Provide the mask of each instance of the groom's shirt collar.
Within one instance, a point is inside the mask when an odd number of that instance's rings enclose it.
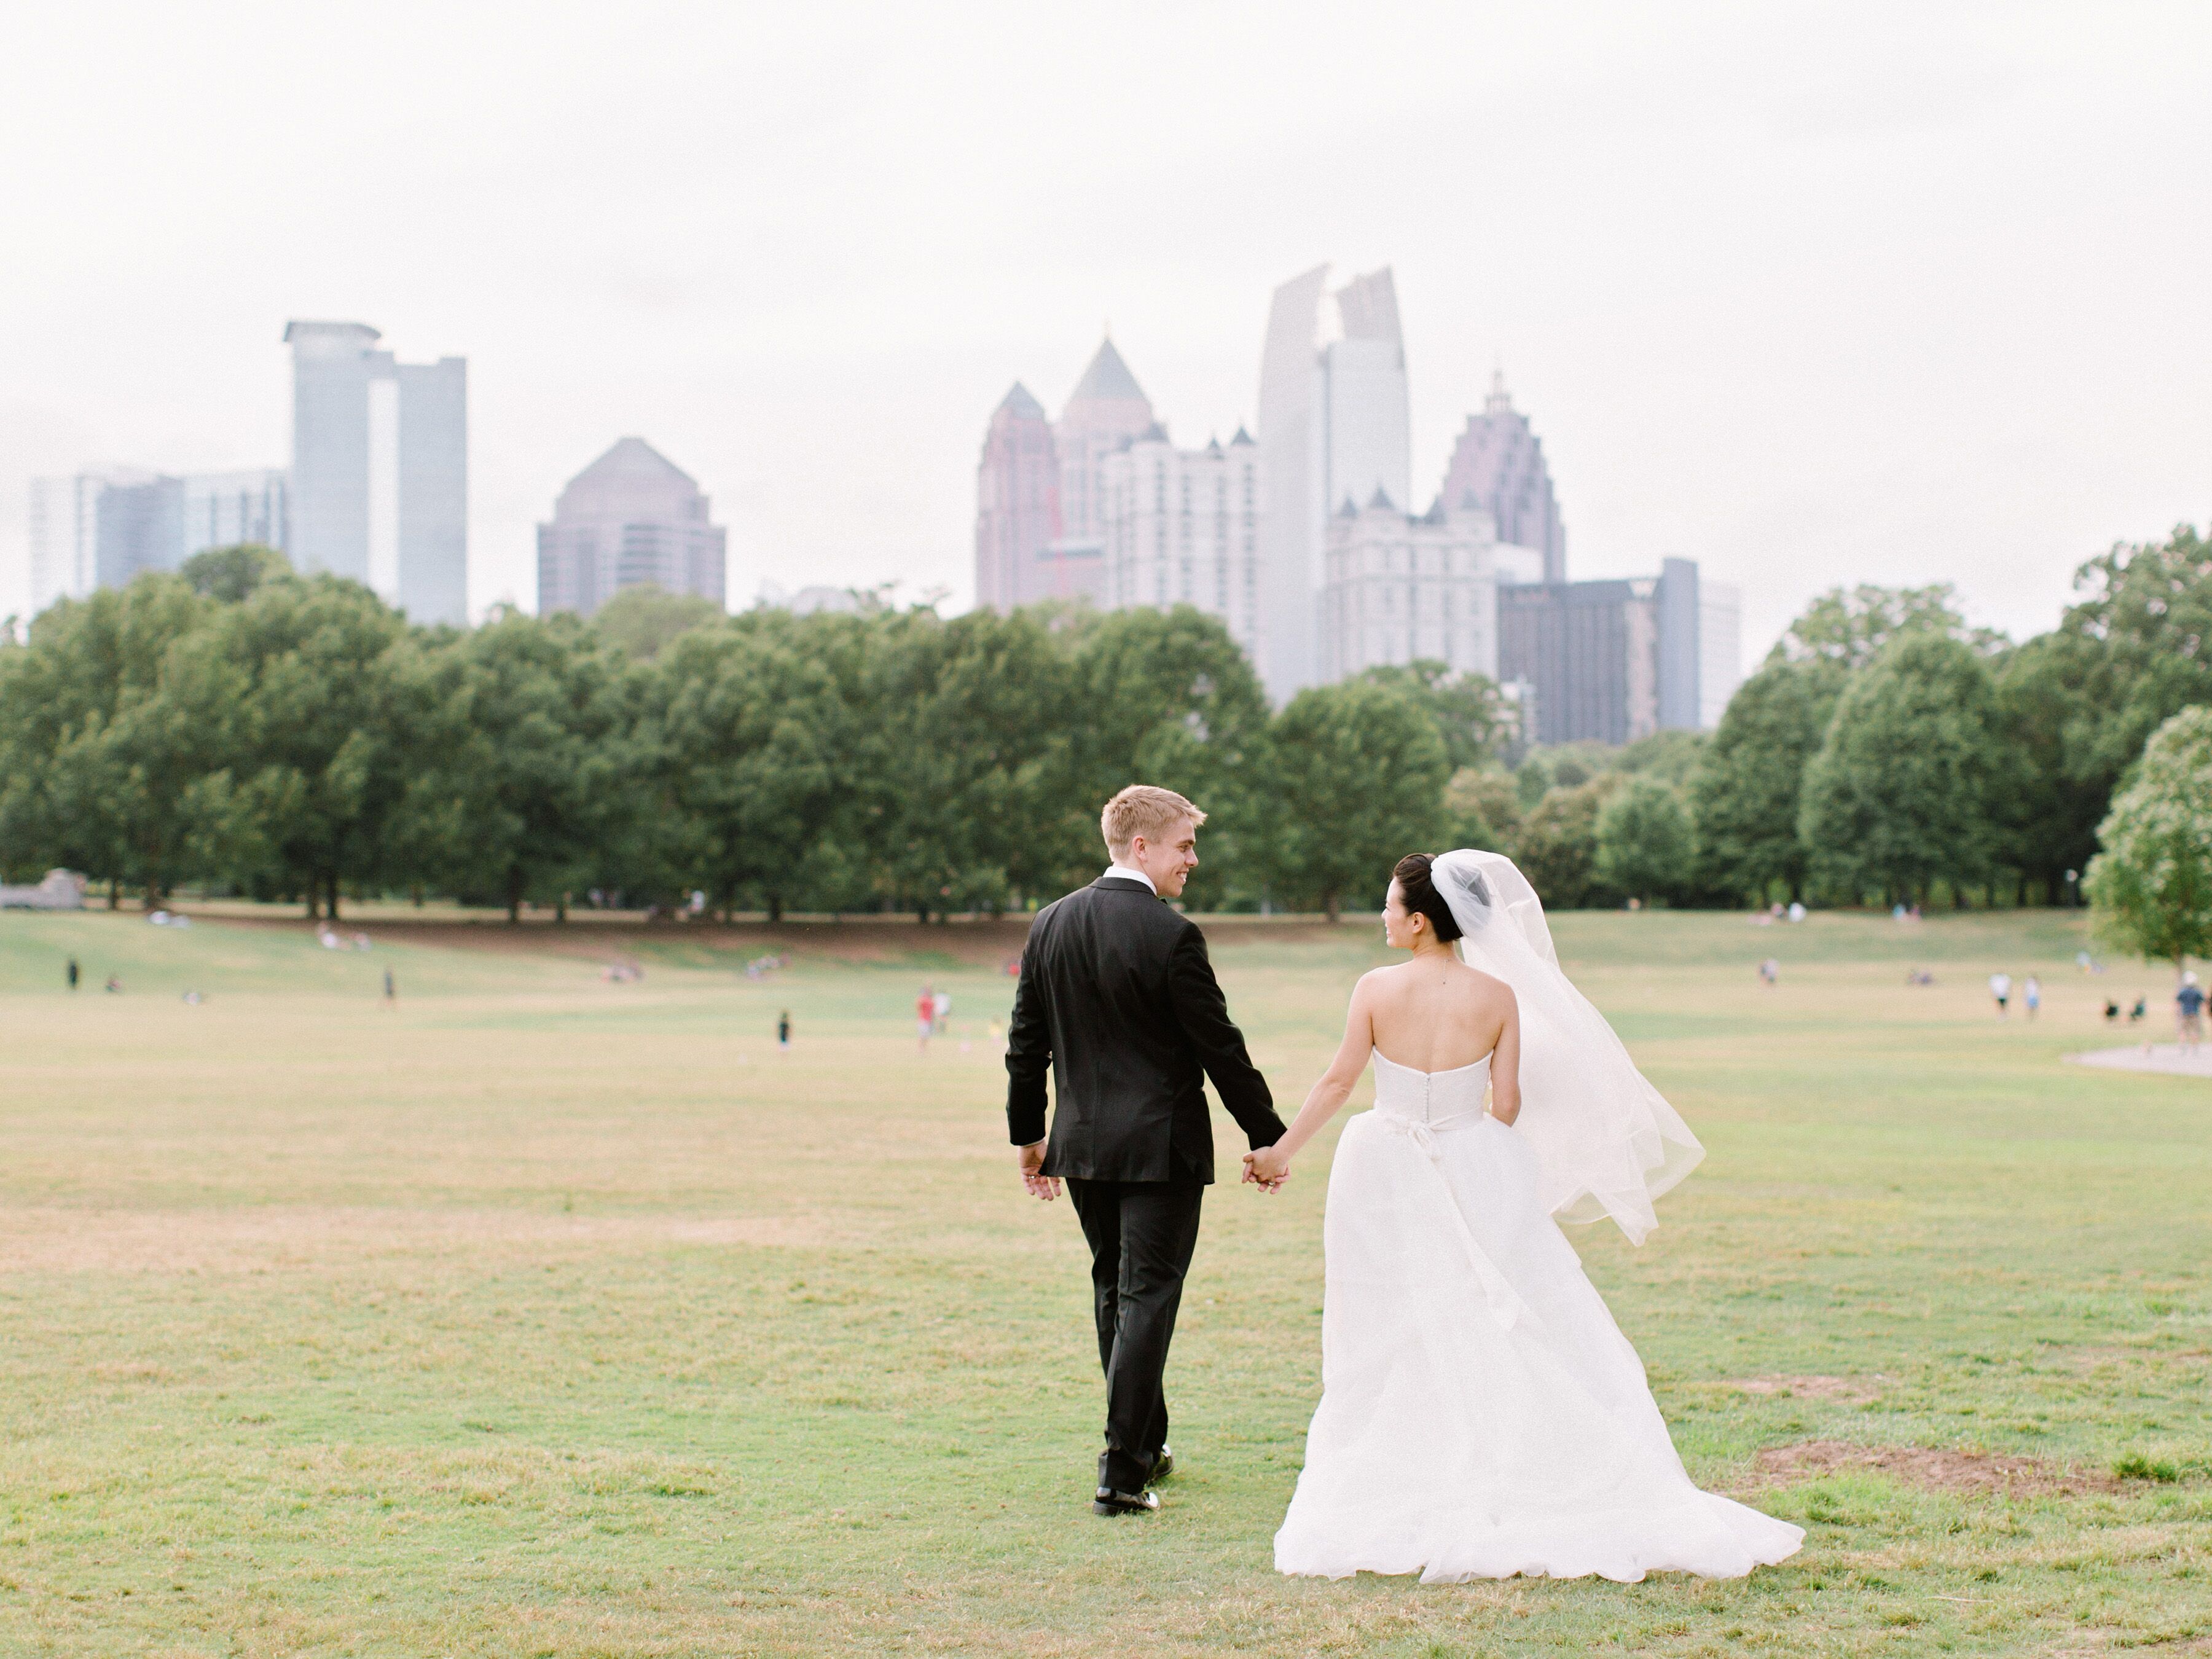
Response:
[[[1157,896],[1158,890],[1152,878],[1142,870],[1121,865],[1117,862],[1109,866],[1102,878],[1119,878],[1139,882]]]

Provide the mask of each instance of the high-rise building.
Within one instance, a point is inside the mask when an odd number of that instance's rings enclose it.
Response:
[[[1741,658],[1741,590],[1732,585],[1701,580],[1699,586],[1698,685],[1698,726],[1704,730],[1715,729],[1743,677]]]
[[[1565,580],[1565,539],[1563,522],[1540,441],[1532,431],[1527,416],[1513,408],[1501,371],[1496,374],[1482,414],[1470,416],[1450,459],[1440,495],[1455,507],[1471,500],[1491,512],[1501,541],[1538,549],[1545,554],[1545,581]]]
[[[289,477],[282,469],[258,469],[224,473],[188,475],[183,479],[181,553],[184,558],[210,549],[253,544],[286,552],[289,540]]]
[[[992,415],[977,469],[976,602],[1004,612],[1041,599],[1069,596],[1066,592],[1064,562],[1054,559],[1052,547],[1060,536],[1060,473],[1051,424],[1035,397],[1018,381]]]
[[[1084,596],[1102,605],[1108,603],[1114,580],[1109,568],[1106,486],[1103,474],[1109,459],[1144,437],[1156,425],[1152,405],[1109,338],[1103,341],[1067,401],[1052,432],[1059,471],[1060,531],[1051,547],[1056,581],[1072,596]]]
[[[61,598],[84,599],[99,587],[125,586],[143,571],[174,569],[181,558],[185,481],[138,469],[113,468],[33,480],[30,501],[27,594],[29,615],[34,616]]]
[[[1102,461],[1098,472],[1107,575],[1105,602],[1109,608],[1193,606],[1220,619],[1246,653],[1258,660],[1265,643],[1258,564],[1261,524],[1256,445],[1241,428],[1225,449],[1217,440],[1197,450],[1178,449],[1158,424]]]
[[[1498,677],[1498,595],[1500,585],[1540,580],[1543,556],[1534,550],[1498,542],[1488,512],[1477,505],[1448,510],[1441,497],[1426,515],[1407,516],[1378,489],[1363,507],[1345,503],[1331,519],[1319,608],[1320,674],[1324,683],[1342,680],[1376,666],[1434,660],[1457,672]]]
[[[462,624],[466,620],[466,361],[447,357],[434,364],[405,365],[375,347],[380,331],[360,323],[295,320],[283,335],[294,355],[294,455],[290,483],[290,556],[302,572],[327,571],[364,582],[418,623]]]
[[[707,598],[718,605],[726,605],[726,532],[709,522],[709,501],[693,479],[638,437],[624,437],[571,480],[557,499],[552,521],[538,526],[539,614],[567,610],[587,617],[620,590],[649,585],[671,593]]]
[[[1500,587],[1498,597],[1498,678],[1526,686],[1525,705],[1532,709],[1526,735],[1539,744],[1590,740],[1615,745],[1632,742],[1663,729],[1698,729],[1705,725],[1711,702],[1705,691],[1704,599],[1697,566],[1693,561],[1669,558],[1658,577],[1574,582],[1543,582]]]
[[[1269,692],[1279,702],[1319,678],[1318,605],[1330,516],[1349,500],[1356,508],[1379,490],[1394,503],[1410,499],[1410,404],[1402,337],[1392,274],[1387,267],[1330,292],[1323,265],[1278,288],[1271,308],[1260,380],[1259,416],[1264,531],[1261,560],[1267,652],[1260,667]]]

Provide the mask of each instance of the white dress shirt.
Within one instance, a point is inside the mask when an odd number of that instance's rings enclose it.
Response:
[[[1104,873],[1105,878],[1121,878],[1141,883],[1158,896],[1157,885],[1148,875],[1140,869],[1121,865],[1117,862],[1110,865]]]

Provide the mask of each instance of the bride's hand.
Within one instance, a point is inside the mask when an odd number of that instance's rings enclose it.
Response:
[[[1278,1189],[1290,1174],[1289,1157],[1274,1146],[1247,1152],[1243,1160],[1245,1166],[1244,1181],[1261,1186],[1264,1190],[1271,1193]]]

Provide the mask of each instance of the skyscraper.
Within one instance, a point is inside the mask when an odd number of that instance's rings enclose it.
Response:
[[[187,475],[183,480],[181,556],[187,557],[210,549],[252,543],[285,552],[289,540],[289,478],[282,469],[258,469],[224,473]]]
[[[1106,506],[1103,471],[1108,459],[1141,439],[1156,424],[1152,405],[1109,338],[1102,343],[1068,399],[1053,433],[1060,473],[1060,532],[1053,550],[1067,587],[1103,605],[1114,581],[1108,568]]]
[[[1258,548],[1261,528],[1257,448],[1241,428],[1226,448],[1217,441],[1199,450],[1178,449],[1156,424],[1134,442],[1126,442],[1099,467],[1108,577],[1103,602],[1111,609],[1146,606],[1166,611],[1184,604],[1219,618],[1246,653],[1257,659],[1264,644],[1258,577]]]
[[[1271,308],[1260,380],[1259,412],[1264,531],[1260,562],[1267,645],[1261,673],[1278,702],[1318,679],[1317,611],[1330,515],[1349,500],[1356,509],[1379,490],[1394,503],[1410,499],[1410,400],[1393,275],[1387,267],[1330,292],[1324,264],[1278,288]]]
[[[709,522],[709,501],[693,479],[638,437],[624,437],[571,480],[557,499],[552,521],[538,526],[538,613],[568,611],[588,617],[617,592],[648,584],[668,592],[708,598],[719,606],[726,605],[726,532]]]
[[[111,468],[33,480],[30,497],[27,615],[34,616],[60,599],[86,599],[98,587],[124,586],[143,571],[174,569],[180,560],[185,481],[139,469]]]
[[[428,365],[404,365],[375,347],[379,331],[361,323],[292,321],[283,335],[294,355],[294,456],[291,477],[291,556],[301,571],[328,571],[363,582],[417,622],[462,625],[466,621],[466,361],[452,356]]]
[[[1324,683],[1348,678],[1375,666],[1433,659],[1454,672],[1498,676],[1498,595],[1500,584],[1533,581],[1541,575],[1541,555],[1497,540],[1490,514],[1477,505],[1448,510],[1441,497],[1425,516],[1407,516],[1378,490],[1362,507],[1346,502],[1332,515],[1326,552],[1326,579],[1320,595],[1320,675]]]
[[[1492,513],[1501,541],[1538,549],[1545,555],[1545,580],[1565,580],[1564,526],[1540,441],[1533,433],[1527,416],[1513,408],[1501,371],[1496,374],[1482,415],[1470,416],[1451,457],[1440,494],[1455,508],[1471,501]]]
[[[1067,596],[1063,561],[1054,559],[1052,547],[1060,534],[1060,473],[1052,426],[1035,397],[1017,381],[991,416],[977,471],[976,602],[1005,611],[1045,599]]]
[[[1573,582],[1539,582],[1500,587],[1498,598],[1498,678],[1523,684],[1532,713],[1524,735],[1540,744],[1590,740],[1615,745],[1632,742],[1663,729],[1699,729],[1713,706],[1703,685],[1709,660],[1721,672],[1734,645],[1709,653],[1703,634],[1708,603],[1695,562],[1668,557],[1657,577]]]

